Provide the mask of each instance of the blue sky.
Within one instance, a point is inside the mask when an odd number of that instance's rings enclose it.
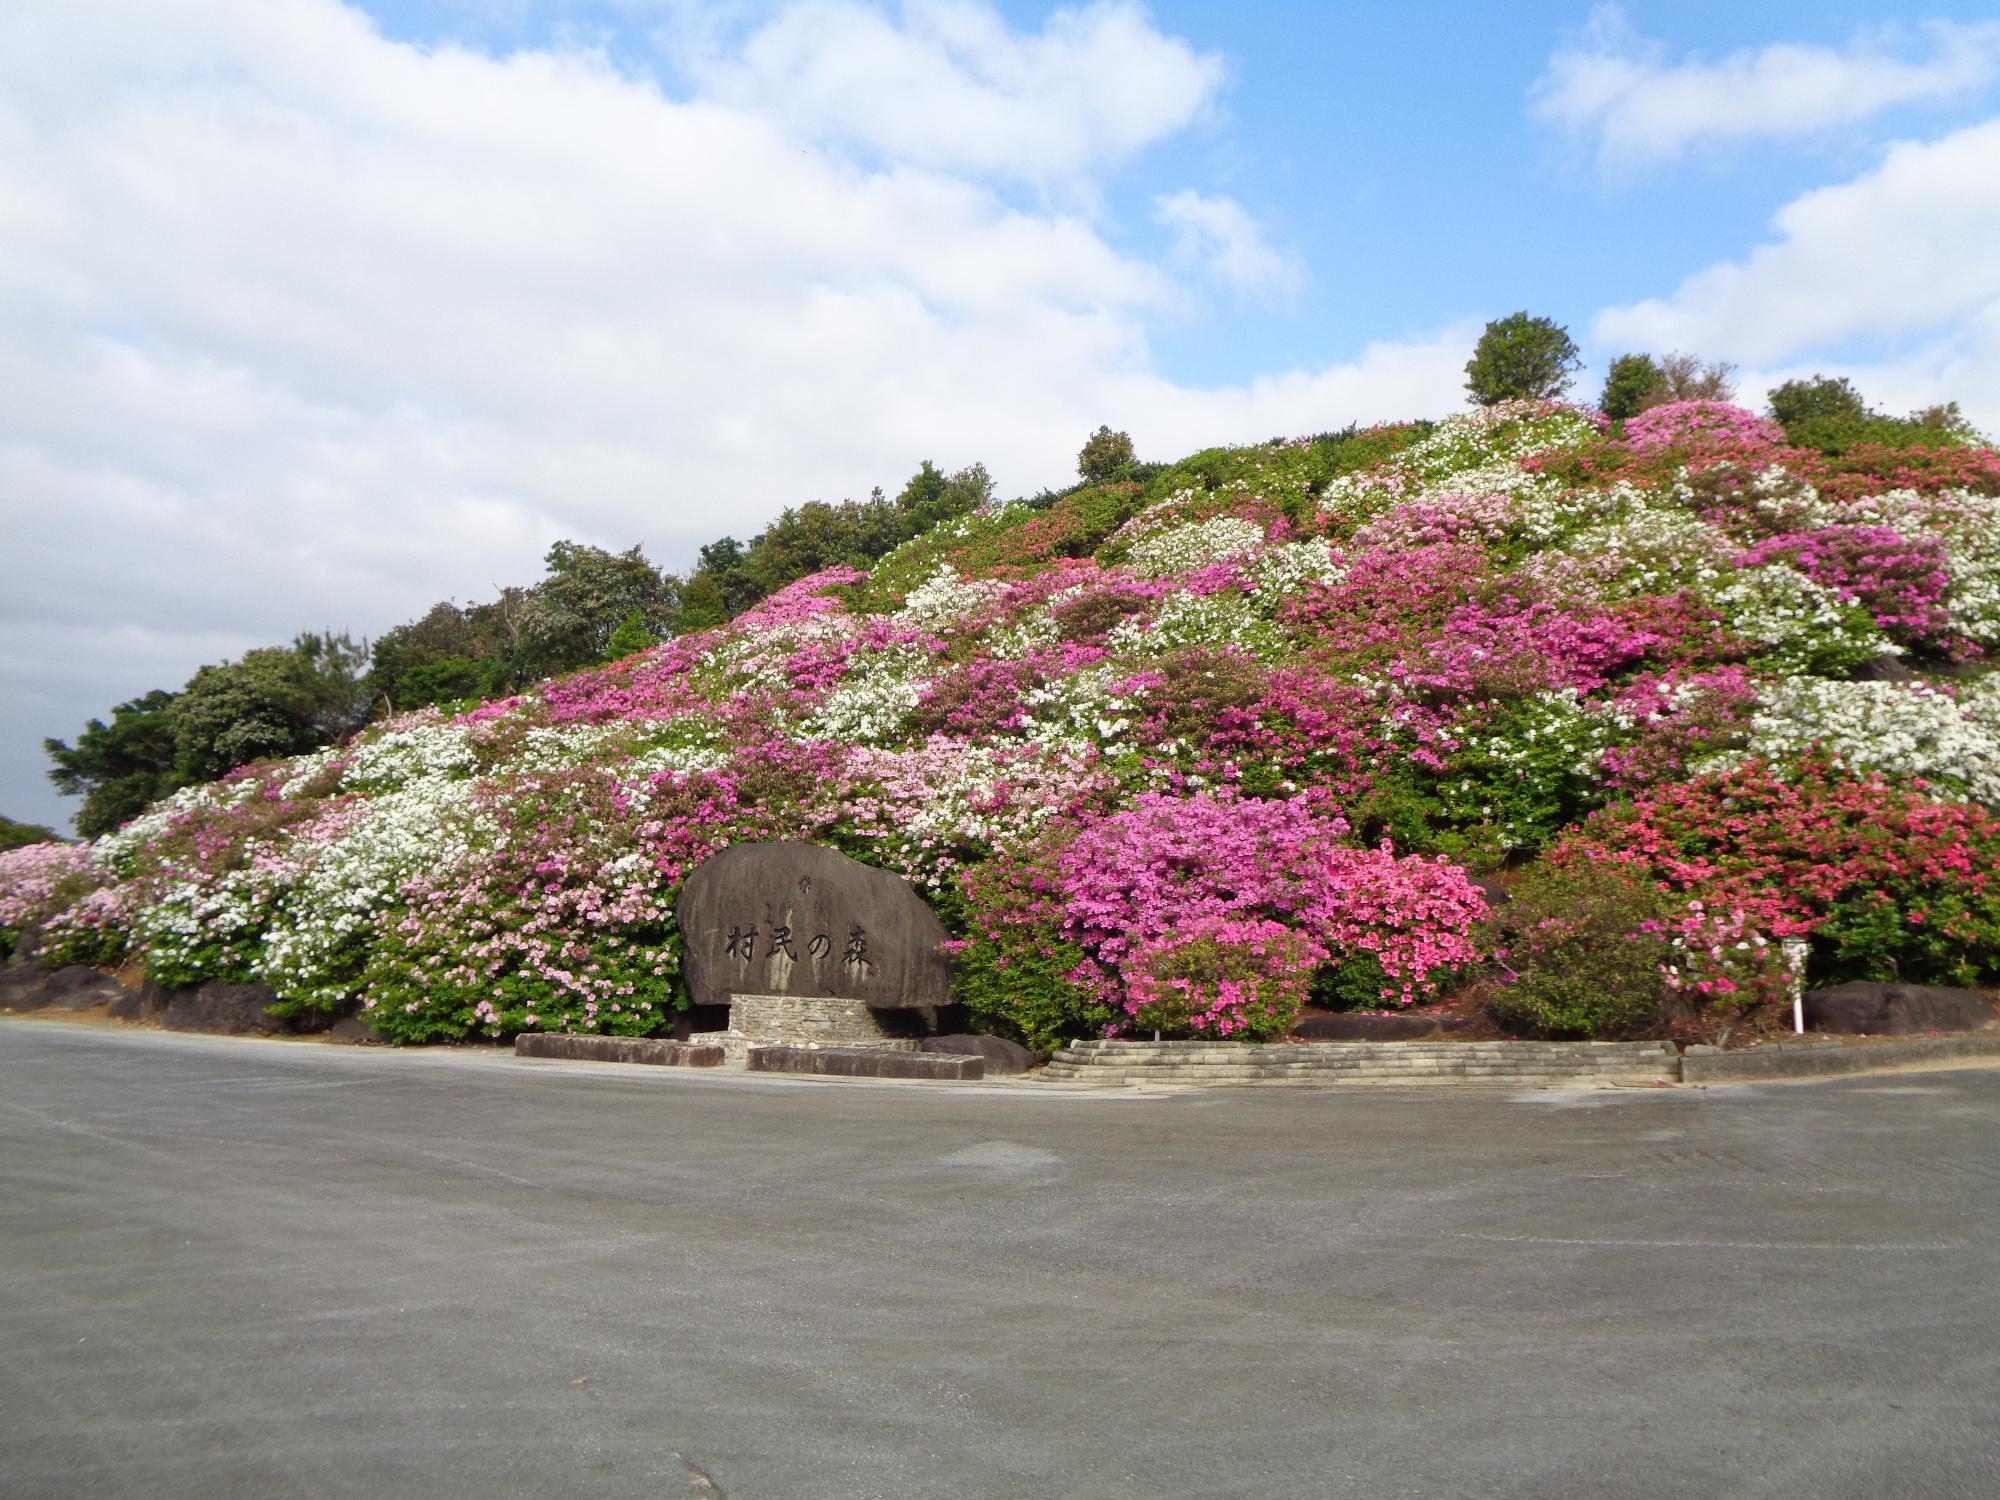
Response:
[[[746,538],[783,504],[897,488],[922,460],[986,463],[1009,494],[1063,481],[1085,433],[1109,421],[1150,455],[1453,409],[1480,324],[1521,307],[1566,323],[1596,370],[1625,349],[1683,350],[1737,364],[1746,405],[1791,374],[1844,373],[1890,412],[1954,398],[1988,431],[2000,423],[2000,23],[1973,6],[1716,5],[995,4],[977,0],[17,0],[0,11],[0,500],[18,582],[0,602],[0,813],[61,820],[39,745],[138,693],[309,627],[377,634],[432,604],[531,580],[554,539],[631,546],[674,568],[723,531]]]
[[[1314,363],[1459,318],[1487,318],[1523,305],[1558,318],[1588,342],[1590,316],[1601,307],[1668,290],[1692,270],[1759,243],[1776,208],[1807,191],[1866,171],[1888,140],[1931,138],[1994,114],[1995,82],[1933,92],[1786,136],[1750,135],[1705,142],[1673,158],[1600,166],[1588,140],[1535,117],[1530,98],[1555,56],[1611,9],[1666,68],[1791,47],[1919,61],[1937,56],[1930,25],[1993,26],[1991,5],[1928,5],[1915,17],[1880,4],[1440,4],[1354,5],[1185,1],[1145,7],[1158,29],[1225,63],[1226,80],[1203,119],[1152,144],[1103,181],[1106,238],[1137,255],[1165,254],[1173,237],[1149,212],[1155,197],[1192,187],[1238,200],[1301,267],[1301,288],[1290,298],[1221,298],[1150,330],[1157,367],[1176,379],[1213,384]],[[521,47],[592,45],[679,98],[700,88],[658,38],[675,23],[672,4],[534,4],[524,0],[378,0],[365,6],[388,34],[429,45],[450,41],[500,51]],[[992,6],[1023,33],[1042,29],[1055,6],[1015,3]],[[718,9],[740,35],[783,6],[749,4]],[[1826,357],[1864,360],[1883,346],[1862,339],[1823,347]],[[1032,205],[1033,191],[1002,182],[999,188]]]

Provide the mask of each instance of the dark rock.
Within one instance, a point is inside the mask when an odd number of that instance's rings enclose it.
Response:
[[[163,1024],[173,996],[179,992],[164,985],[149,976],[141,984],[136,993],[139,999],[139,1019],[150,1024]]]
[[[73,965],[50,969],[29,965],[10,966],[0,976],[0,1008],[23,1012],[53,1008],[78,1011],[111,1004],[126,992],[111,976],[86,966]]]
[[[79,992],[96,992],[106,983],[116,985],[116,981],[99,970],[84,965],[68,965],[49,972],[46,982],[49,992],[60,1002]]]
[[[360,1015],[349,1015],[335,1021],[326,1032],[329,1041],[345,1044],[387,1044],[390,1039],[371,1025]]]
[[[818,1048],[802,1046],[767,1045],[749,1047],[746,1056],[749,1071],[847,1077],[871,1077],[905,1079],[976,1080],[985,1076],[984,1057],[920,1051],[912,1052],[881,1048]]]
[[[166,1007],[175,994],[149,974],[140,973],[135,985],[130,971],[120,978],[120,983],[131,987],[112,1002],[112,1008],[103,1013],[115,1020],[134,1020],[158,1026],[166,1017]]]
[[[699,865],[684,882],[676,907],[685,946],[682,971],[696,1004],[724,1004],[739,993],[850,998],[883,1010],[948,1004],[950,957],[939,947],[948,937],[940,921],[906,881],[822,846],[800,843],[753,843],[734,845]]]
[[[1850,671],[1849,678],[1854,681],[1905,682],[1913,680],[1915,674],[1904,658],[1897,655],[1881,655],[1863,662]]]
[[[1042,1060],[1040,1056],[1017,1042],[997,1036],[976,1034],[954,1034],[928,1037],[921,1041],[922,1052],[931,1053],[978,1056],[985,1060],[985,1074],[996,1076],[1023,1073]]]
[[[144,1001],[140,991],[124,991],[117,999],[111,1002],[107,1010],[107,1018],[115,1020],[129,1022],[138,1022],[144,1020]]]
[[[1306,1040],[1325,1041],[1398,1041],[1419,1039],[1462,1028],[1470,1023],[1464,1018],[1395,1014],[1386,1015],[1337,1013],[1313,1015],[1302,1019],[1292,1027],[1292,1035]]]
[[[29,963],[15,963],[0,969],[0,1010],[27,1012],[43,1009],[54,1002],[56,998],[47,985],[51,971]]]
[[[240,984],[210,981],[195,988],[170,992],[163,1023],[168,1030],[249,1034],[282,1034],[290,1029],[286,1023],[266,1013],[277,997],[262,983]]]
[[[634,1038],[561,1033],[525,1033],[514,1039],[515,1056],[573,1060],[617,1062],[661,1066],[720,1066],[726,1058],[723,1047],[713,1044],[693,1044],[661,1038]]]
[[[1809,1029],[1852,1034],[1903,1035],[1935,1031],[1968,1031],[1993,1026],[1997,1020],[1993,1003],[1977,991],[1957,988],[1857,981],[1808,991],[1804,998],[1804,1019]]]
[[[1511,894],[1493,877],[1470,877],[1469,882],[1482,896],[1488,909],[1492,910],[1507,904],[1511,901]]]

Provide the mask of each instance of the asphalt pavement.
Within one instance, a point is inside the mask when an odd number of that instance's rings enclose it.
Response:
[[[1698,1090],[1037,1092],[1032,1087],[851,1083],[525,1060],[475,1049],[409,1053],[25,1021],[0,1021],[0,1496],[26,1497],[726,1497],[730,1500],[982,1497],[1978,1497],[2000,1494],[2000,1071],[1969,1071]]]

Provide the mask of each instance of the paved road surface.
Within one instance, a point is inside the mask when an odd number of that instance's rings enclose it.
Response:
[[[1152,1097],[776,1080],[116,1031],[34,1021],[0,1023],[0,1495],[22,1497],[799,1497],[1247,1497],[2000,1496],[2000,1071],[1719,1090],[1558,1093],[1217,1091]]]

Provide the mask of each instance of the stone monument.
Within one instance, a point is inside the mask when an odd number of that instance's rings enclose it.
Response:
[[[696,1035],[695,1041],[717,1041],[736,1059],[757,1043],[851,1047],[861,1045],[916,1049],[916,1040],[894,1036],[877,1014],[942,1006],[949,1001],[950,959],[941,947],[948,933],[909,882],[819,845],[783,842],[736,844],[700,864],[685,880],[675,909],[684,944],[683,973],[695,1003],[730,1006],[729,1031]]]

